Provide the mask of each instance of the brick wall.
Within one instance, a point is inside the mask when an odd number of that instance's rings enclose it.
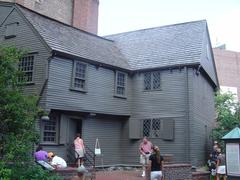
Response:
[[[220,86],[236,87],[238,92],[238,100],[240,100],[240,52],[228,51],[229,50],[219,49],[215,48],[217,49],[213,49],[214,56],[217,72],[219,82]]]
[[[72,25],[75,27],[92,33],[97,34],[98,28],[98,11],[99,1],[97,0],[0,0],[1,1],[11,2],[15,2],[35,11],[39,13],[55,19],[62,22],[67,24]]]
[[[82,178],[78,178],[77,168],[68,167],[63,169],[58,169],[54,171],[56,173],[64,178],[64,180],[74,180],[77,179],[75,180],[79,179],[78,180]],[[88,171],[90,172],[86,173],[85,174],[84,180],[92,180],[96,179],[95,169],[94,171],[94,169],[88,169]]]
[[[164,170],[163,172],[164,176],[164,180],[192,180],[192,178],[191,165],[189,164],[170,164],[172,165],[168,164],[170,165],[164,165]]]
[[[99,1],[97,0],[74,0],[73,3],[73,26],[84,30],[90,32],[97,34],[98,26],[98,9]]]
[[[192,179],[195,180],[209,180],[210,178],[210,172],[193,172],[192,175]]]

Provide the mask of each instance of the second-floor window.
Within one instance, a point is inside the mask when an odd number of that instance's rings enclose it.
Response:
[[[75,61],[74,64],[73,73],[72,88],[78,90],[86,91],[86,86],[87,70],[87,64],[83,63],[79,61]]]
[[[159,90],[160,88],[160,71],[154,71],[152,72],[148,72],[144,73],[144,90]]]
[[[32,55],[28,56],[26,56],[22,58],[19,60],[18,69],[21,73],[18,78],[19,83],[20,82],[24,82],[29,83],[33,82],[33,78],[34,62],[34,56]]]
[[[115,95],[120,96],[121,96],[125,97],[126,95],[126,74],[122,72],[118,72],[117,70],[116,75],[116,84],[115,91]]]

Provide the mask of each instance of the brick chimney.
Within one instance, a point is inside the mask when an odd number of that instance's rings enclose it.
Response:
[[[24,5],[24,0],[15,0],[15,2],[19,4]]]
[[[77,28],[87,31],[92,33],[97,34],[98,30],[98,12],[99,0],[73,0],[73,14],[72,25]]]

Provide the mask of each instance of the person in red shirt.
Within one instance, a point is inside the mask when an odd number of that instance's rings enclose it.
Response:
[[[151,142],[146,138],[148,137],[144,137],[142,142],[141,143],[139,147],[140,155],[140,163],[142,164],[142,168],[143,172],[142,173],[142,177],[145,177],[146,173],[146,165],[148,164],[149,158],[152,152],[153,146]]]

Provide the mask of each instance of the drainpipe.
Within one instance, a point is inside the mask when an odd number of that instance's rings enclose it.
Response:
[[[190,119],[189,115],[190,111],[189,98],[189,85],[188,78],[189,80],[188,75],[188,69],[185,65],[184,69],[185,71],[185,80],[186,96],[186,126],[187,130],[186,137],[186,148],[187,160],[189,164],[190,162],[191,151],[190,138]]]

